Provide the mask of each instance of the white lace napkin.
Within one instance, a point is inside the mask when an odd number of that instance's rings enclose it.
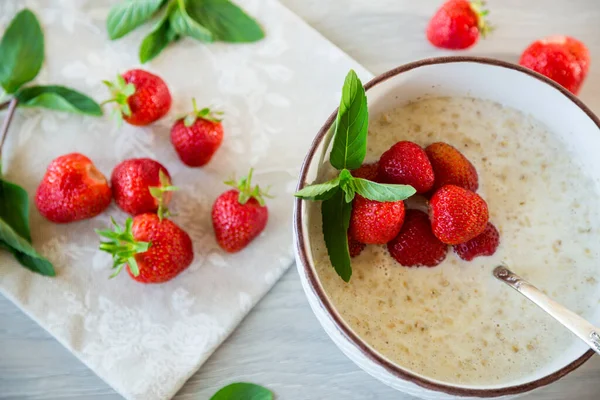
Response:
[[[109,118],[92,118],[33,109],[18,109],[4,152],[4,169],[7,179],[22,184],[32,196],[50,160],[62,154],[76,151],[88,155],[107,177],[118,162],[129,157],[151,157],[166,165],[180,191],[175,194],[172,208],[179,215],[174,218],[193,238],[196,259],[189,269],[168,283],[153,286],[136,283],[124,273],[109,281],[111,257],[97,250],[98,239],[93,229],[108,226],[110,214],[123,222],[125,215],[113,205],[96,219],[65,225],[54,225],[42,219],[33,205],[30,213],[34,245],[56,265],[56,278],[46,278],[22,268],[5,252],[0,252],[0,290],[127,399],[170,399],[292,263],[292,197],[302,159],[317,130],[337,104],[344,76],[351,67],[367,80],[369,73],[274,0],[235,0],[263,24],[268,38],[254,45],[213,44],[206,46],[187,38],[172,46],[151,63],[142,67],[162,76],[170,87],[174,101],[170,115],[149,128],[136,128],[126,125],[118,130]],[[139,29],[119,41],[109,42],[103,25],[112,1],[102,0],[48,2],[43,0],[3,0],[0,4],[0,30],[5,28],[18,9],[27,6],[35,12],[43,25],[46,39],[46,61],[37,82],[69,85],[103,101],[109,94],[100,82],[138,65],[137,48],[150,27]],[[270,187],[275,198],[268,201],[270,216],[266,231],[245,250],[232,255],[222,252],[214,240],[210,217],[212,202],[226,187],[221,183],[233,173],[244,174],[254,165],[256,182]],[[225,112],[223,145],[209,165],[203,168],[189,169],[180,162],[169,141],[169,129],[175,117],[189,110],[194,96],[200,106],[211,105]]]

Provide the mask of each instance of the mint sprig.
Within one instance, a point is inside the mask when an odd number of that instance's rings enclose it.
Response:
[[[216,41],[231,42],[254,42],[264,38],[264,33],[260,25],[240,8],[229,0],[125,0],[111,7],[106,23],[109,39],[114,40],[120,38],[160,14],[158,22],[150,33],[143,41],[140,48],[139,56],[142,63],[149,61],[158,56],[169,44],[178,40],[182,37],[189,37],[205,43]]]
[[[350,70],[345,79],[340,104],[335,122],[333,143],[330,158],[331,165],[339,171],[338,176],[326,182],[305,187],[296,193],[295,196],[307,200],[322,201],[321,209],[324,238],[330,260],[337,273],[344,281],[349,282],[352,274],[352,270],[348,246],[347,234],[352,208],[352,202],[356,194],[371,200],[382,202],[390,202],[403,200],[415,194],[416,190],[410,185],[383,184],[352,176],[351,170],[359,168],[364,160],[367,148],[368,122],[368,111],[366,95],[362,84],[354,71]]]

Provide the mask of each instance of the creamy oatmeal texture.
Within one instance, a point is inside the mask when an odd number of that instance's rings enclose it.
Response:
[[[417,373],[446,382],[473,385],[510,382],[532,372],[556,356],[571,343],[572,337],[569,332],[511,289],[493,278],[492,269],[502,262],[573,310],[585,316],[590,315],[597,303],[600,275],[597,270],[600,217],[595,205],[598,194],[596,186],[565,150],[563,144],[541,124],[517,111],[489,101],[470,98],[433,98],[412,103],[371,119],[367,162],[372,162],[398,140],[411,140],[424,146],[437,141],[444,141],[458,148],[475,166],[479,174],[480,194],[488,203],[491,220],[501,232],[501,245],[494,256],[477,258],[470,262],[461,261],[452,251],[440,266],[433,268],[408,268],[400,266],[389,255],[385,246],[368,246],[353,262],[353,275],[350,284],[344,283],[331,267],[322,237],[319,203],[311,204],[311,229],[313,253],[319,276],[328,295],[339,312],[354,331],[382,354],[398,364]]]

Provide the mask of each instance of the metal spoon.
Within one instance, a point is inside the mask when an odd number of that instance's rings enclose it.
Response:
[[[545,311],[586,343],[591,349],[600,355],[600,338],[599,329],[581,317],[544,294],[534,286],[502,265],[494,269],[493,273],[496,278],[504,282]]]

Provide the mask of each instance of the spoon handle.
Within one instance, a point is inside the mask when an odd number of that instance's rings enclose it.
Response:
[[[591,348],[600,355],[600,337],[599,330],[589,322],[565,307],[553,300],[531,284],[505,267],[499,266],[493,270],[494,276],[507,284],[530,300],[549,314],[585,342]]]

